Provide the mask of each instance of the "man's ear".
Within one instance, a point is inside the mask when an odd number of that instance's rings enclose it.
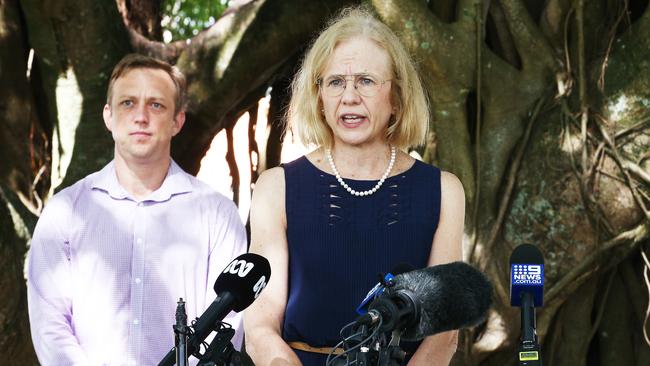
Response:
[[[171,136],[175,136],[182,128],[185,122],[186,117],[185,112],[185,111],[181,110],[183,111],[178,112],[174,119],[173,120],[173,135]]]
[[[107,104],[106,103],[103,109],[103,118],[105,125],[106,126],[108,130],[112,132],[112,113],[109,105]]]

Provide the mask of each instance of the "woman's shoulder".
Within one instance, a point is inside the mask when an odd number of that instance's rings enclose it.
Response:
[[[280,187],[284,187],[284,169],[282,166],[278,166],[266,170],[261,173],[257,180],[255,184],[255,190],[264,191],[268,189],[272,190],[276,189]]]
[[[454,174],[448,171],[440,170],[441,180],[441,184],[448,186],[457,188],[462,189],[462,183],[458,177]]]
[[[442,194],[446,197],[450,197],[456,200],[465,202],[465,195],[463,185],[459,178],[454,174],[450,172],[446,171],[441,171],[440,176],[440,181]]]

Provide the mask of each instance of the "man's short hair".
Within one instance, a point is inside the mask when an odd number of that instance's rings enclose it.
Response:
[[[184,110],[187,99],[186,84],[186,79],[183,73],[176,67],[166,62],[148,56],[137,54],[128,54],[121,59],[113,69],[109,83],[107,94],[107,105],[111,103],[114,84],[116,80],[130,71],[136,69],[157,69],[165,71],[169,75],[173,82],[176,90],[174,103],[175,101],[174,115]]]

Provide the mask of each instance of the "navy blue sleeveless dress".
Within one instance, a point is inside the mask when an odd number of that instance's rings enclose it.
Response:
[[[352,196],[337,182],[335,177],[320,170],[304,156],[285,165],[287,234],[289,257],[289,291],[283,327],[283,337],[286,342],[297,341],[304,342],[314,347],[332,347],[340,341],[339,330],[357,317],[355,310],[366,294],[378,282],[378,274],[388,272],[399,264],[407,263],[416,268],[426,267],[430,253],[433,237],[439,221],[440,205],[440,169],[418,161],[404,173],[388,178],[380,189],[372,195],[363,197]],[[327,355],[296,351],[305,366],[324,366]],[[370,190],[378,181],[347,180],[345,182],[357,191]]]

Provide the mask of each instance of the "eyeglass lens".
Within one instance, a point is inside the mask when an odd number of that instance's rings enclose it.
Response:
[[[346,88],[348,81],[353,81],[354,87],[360,95],[369,97],[375,95],[379,90],[384,82],[372,75],[366,74],[362,74],[358,75],[334,75],[329,77],[322,82],[321,86],[325,93],[330,96],[338,96],[342,94]]]

